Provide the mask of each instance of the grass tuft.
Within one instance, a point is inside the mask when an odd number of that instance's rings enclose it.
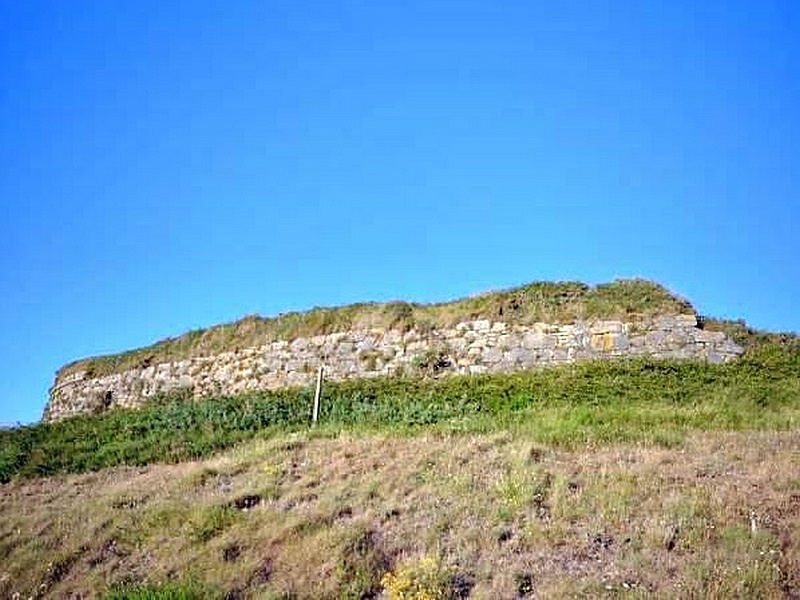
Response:
[[[172,582],[161,585],[143,584],[128,585],[124,584],[119,586],[112,590],[103,597],[104,600],[211,600],[219,597],[219,592],[200,583],[192,581],[188,582]]]

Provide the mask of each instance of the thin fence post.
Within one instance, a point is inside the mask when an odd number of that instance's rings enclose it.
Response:
[[[313,423],[316,424],[319,418],[319,414],[321,395],[324,367],[320,366],[318,370],[316,386],[313,409],[312,420]]]

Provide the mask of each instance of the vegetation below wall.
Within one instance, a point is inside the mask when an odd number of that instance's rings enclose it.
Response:
[[[773,394],[784,402],[759,402],[744,385],[704,388],[713,398],[705,410],[667,390],[671,401],[628,407],[601,402],[589,411],[554,398],[549,409],[514,413],[529,422],[506,431],[448,432],[442,427],[414,428],[415,436],[381,429],[331,435],[335,430],[278,432],[200,461],[108,469],[95,473],[13,481],[0,487],[0,598],[100,598],[119,600],[357,599],[362,598],[408,599],[715,598],[796,598],[800,593],[800,481],[797,476],[797,400],[789,402],[777,376]],[[563,440],[580,440],[555,447],[530,438],[537,417],[547,421],[550,432],[564,419]],[[643,431],[646,420],[668,428],[660,437]],[[602,443],[608,439],[632,439],[632,443]],[[696,373],[695,389],[702,388],[703,374]],[[680,372],[665,377],[672,386]]]
[[[483,318],[511,323],[529,324],[537,322],[568,323],[578,320],[612,319],[627,320],[631,318],[694,312],[692,306],[656,283],[635,279],[618,281],[593,287],[579,282],[537,282],[520,287],[440,304],[421,304],[404,302],[364,303],[334,308],[316,308],[309,311],[288,313],[272,318],[249,316],[237,322],[189,332],[181,336],[165,340],[148,347],[114,355],[84,359],[67,365],[60,371],[59,376],[85,370],[92,378],[145,365],[179,360],[194,356],[208,355],[255,346],[280,339],[286,340],[364,328],[427,329],[451,326],[459,322]]]
[[[141,599],[344,598],[563,598],[567,597],[706,598],[792,598],[800,594],[800,486],[796,470],[800,417],[800,343],[796,337],[751,332],[741,323],[706,322],[706,327],[725,327],[750,347],[739,361],[723,364],[660,360],[586,362],[512,374],[348,381],[324,386],[320,424],[310,427],[312,390],[306,388],[198,401],[177,395],[159,397],[138,411],[115,411],[0,432],[0,597]]]
[[[510,432],[401,436],[378,433],[324,437],[292,432],[246,443],[213,458],[184,464],[108,469],[98,473],[18,481],[3,486],[0,498],[0,598],[141,600],[346,599],[370,598],[459,600],[597,598],[796,598],[800,592],[800,490],[796,467],[800,430],[692,433],[670,448],[643,444],[585,445],[570,449],[549,447]]]
[[[325,385],[318,435],[331,435],[344,429],[412,433],[423,427],[452,432],[520,430],[534,440],[564,446],[584,443],[639,440],[659,444],[671,444],[689,430],[783,429],[796,427],[800,419],[800,347],[796,339],[783,344],[771,343],[750,350],[739,362],[720,365],[689,362],[638,360],[584,363],[505,375],[457,376],[438,379],[384,378]],[[99,416],[80,416],[53,423],[0,431],[0,480],[95,470],[114,465],[142,465],[154,462],[175,462],[202,457],[246,439],[308,428],[313,394],[311,389],[292,389],[193,402],[179,395],[161,397],[137,411],[113,411]]]

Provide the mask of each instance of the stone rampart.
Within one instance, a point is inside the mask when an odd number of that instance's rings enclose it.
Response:
[[[335,333],[291,340],[283,340],[241,350],[171,362],[147,365],[100,377],[78,371],[55,380],[43,420],[52,421],[73,415],[119,407],[138,407],[156,394],[182,388],[189,389],[194,396],[233,395],[257,390],[309,385],[313,382],[318,366],[325,365],[326,379],[332,380],[418,373],[425,370],[438,373],[499,373],[584,360],[645,356],[659,358],[694,359],[717,363],[736,359],[743,350],[723,334],[700,329],[695,315],[672,315],[641,321],[598,321],[559,325],[540,323],[529,325],[511,325],[500,321],[478,320],[460,323],[451,328],[407,331],[376,329]]]

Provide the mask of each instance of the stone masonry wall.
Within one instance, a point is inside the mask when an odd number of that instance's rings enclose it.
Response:
[[[674,315],[636,322],[604,321],[558,325],[542,323],[525,326],[482,320],[460,323],[452,328],[427,331],[370,330],[345,332],[271,343],[242,350],[146,366],[95,378],[82,371],[55,380],[44,416],[44,421],[53,421],[76,414],[116,407],[137,407],[157,393],[186,387],[196,397],[214,395],[232,395],[255,390],[307,385],[313,383],[318,366],[325,365],[326,380],[334,380],[415,373],[426,365],[444,373],[498,373],[582,360],[643,356],[662,358],[697,359],[717,363],[736,359],[743,350],[722,333],[700,330],[695,315]]]

